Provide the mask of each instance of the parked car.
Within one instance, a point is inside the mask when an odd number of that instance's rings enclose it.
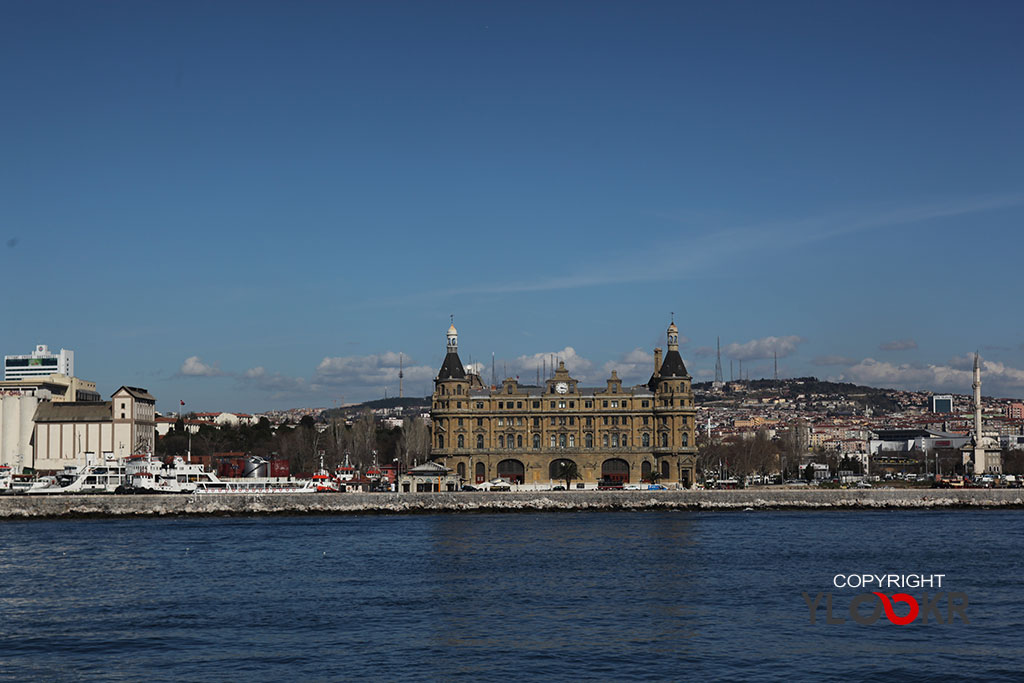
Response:
[[[566,489],[564,486],[560,485],[556,485],[550,490],[555,491],[565,491]]]

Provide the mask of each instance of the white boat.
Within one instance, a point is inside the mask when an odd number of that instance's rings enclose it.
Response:
[[[60,473],[54,476],[44,477],[25,490],[25,494],[34,495],[74,494],[83,493],[113,493],[126,482],[126,477],[123,463],[111,458],[100,464],[92,464],[84,466],[68,466]]]
[[[212,495],[277,494],[300,493],[315,493],[318,489],[314,480],[304,480],[285,478],[251,478],[219,479],[215,482],[200,482],[195,489],[195,494]]]
[[[13,468],[8,465],[0,465],[0,493],[6,492],[12,489],[13,483]]]
[[[200,484],[216,484],[220,481],[214,473],[205,471],[201,464],[187,462],[179,456],[175,456],[171,463],[166,463],[149,455],[137,455],[129,459],[126,465],[126,491],[134,493],[193,493]]]

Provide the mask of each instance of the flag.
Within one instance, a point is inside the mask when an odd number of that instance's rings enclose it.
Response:
[[[185,402],[182,400],[181,399],[180,404],[181,406],[185,406]]]

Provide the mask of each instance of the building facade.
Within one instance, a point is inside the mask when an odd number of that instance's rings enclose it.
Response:
[[[431,415],[432,443],[431,458],[454,470],[463,481],[473,484],[500,478],[529,487],[547,487],[559,481],[558,473],[564,463],[574,463],[584,484],[594,485],[601,481],[627,484],[654,480],[689,487],[694,484],[696,471],[695,410],[690,378],[678,350],[678,330],[673,322],[667,330],[668,350],[663,358],[661,348],[654,349],[654,370],[648,383],[625,387],[614,371],[601,387],[583,387],[562,362],[542,386],[523,385],[510,376],[498,386],[484,387],[477,376],[466,372],[458,355],[458,334],[453,324],[447,332],[447,354],[435,381]]]
[[[152,453],[155,439],[155,400],[145,389],[123,386],[113,394],[109,402],[40,402],[36,407],[32,440],[31,463],[25,464],[43,472],[63,470],[66,466],[82,466],[109,458],[124,458],[141,453]]]
[[[74,376],[74,351],[61,349],[59,353],[51,353],[47,345],[37,345],[32,354],[4,356],[4,380],[13,380],[44,377],[53,374],[57,374],[69,376]]]

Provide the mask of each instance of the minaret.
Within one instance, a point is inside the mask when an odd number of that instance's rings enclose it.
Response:
[[[399,398],[404,398],[403,387],[403,379],[404,375],[403,368],[403,355],[400,351],[400,370],[398,375],[399,381]]]
[[[981,382],[979,356],[976,351],[974,360],[972,389],[974,393],[975,415],[974,425],[975,437],[975,443],[980,446],[982,442],[982,415],[981,392]]]

